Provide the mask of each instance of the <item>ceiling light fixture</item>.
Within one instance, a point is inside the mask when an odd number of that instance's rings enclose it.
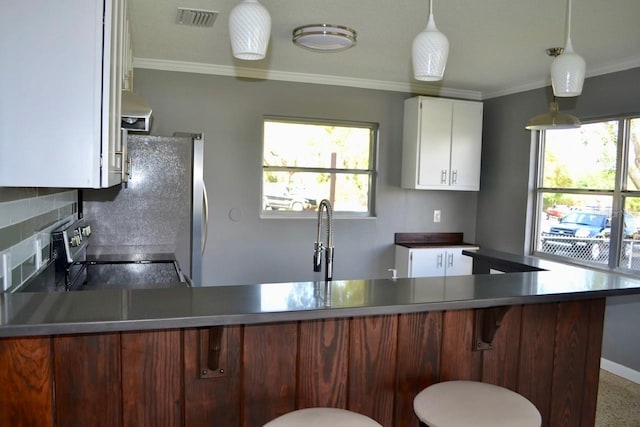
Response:
[[[536,116],[530,119],[526,126],[527,131],[528,130],[566,129],[579,128],[581,124],[580,120],[576,117],[559,111],[559,106],[554,97],[554,101],[549,104],[549,112]]]
[[[345,26],[329,24],[311,24],[295,28],[292,33],[292,41],[296,45],[310,50],[324,52],[335,52],[345,50],[356,45],[357,41],[357,34],[355,30]]]
[[[558,97],[573,97],[581,94],[585,76],[586,62],[581,56],[574,52],[571,40],[571,18],[572,0],[567,0],[566,35],[566,44],[562,53],[557,55],[551,66],[551,78],[554,95]]]
[[[265,58],[268,46],[271,28],[271,18],[267,9],[256,0],[246,0],[234,7],[229,16],[229,32],[231,41],[233,57],[243,60],[260,60]]]
[[[449,43],[447,37],[437,29],[433,15],[433,0],[430,0],[430,5],[428,22],[424,31],[420,33],[414,38],[412,48],[412,58],[414,74],[415,79],[421,81],[437,81],[442,80],[447,60],[449,48]]]

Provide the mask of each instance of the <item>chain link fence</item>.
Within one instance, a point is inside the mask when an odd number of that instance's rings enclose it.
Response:
[[[607,264],[609,259],[609,240],[601,238],[560,237],[556,235],[547,233],[542,233],[539,247],[539,251],[547,253],[599,264]],[[640,270],[640,240],[634,239],[624,239],[622,243],[620,266],[631,269]]]

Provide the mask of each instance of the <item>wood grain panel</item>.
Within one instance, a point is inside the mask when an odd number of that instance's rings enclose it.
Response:
[[[2,391],[0,398],[0,425],[7,426],[27,426],[31,427],[54,426],[52,358],[50,337],[35,337],[33,338],[8,338],[0,339],[0,384]]]
[[[522,306],[512,306],[505,315],[497,332],[494,338],[492,349],[481,352],[482,358],[482,381],[508,388],[515,391],[517,389],[518,381],[520,337]]]
[[[392,426],[393,420],[396,368],[398,316],[394,315],[356,318],[351,320],[349,381],[348,404],[348,409],[364,414],[374,419],[383,425]]]
[[[397,379],[395,406],[394,426],[419,427],[419,421],[413,410],[413,399],[421,390],[438,381],[440,372],[440,360],[443,312],[430,312],[426,313],[405,314],[399,315],[398,326]]]
[[[243,396],[242,397],[243,425],[250,427],[261,426],[268,421],[278,416],[296,409],[296,375],[298,327],[296,323],[285,323],[245,326],[242,358],[244,371],[242,377]]]
[[[588,337],[584,378],[585,382],[583,389],[582,400],[583,403],[581,412],[582,416],[580,425],[585,426],[594,424],[595,420],[601,356],[602,350],[602,343],[604,320],[606,301],[605,299],[592,300],[589,304]]]
[[[349,341],[349,319],[326,319],[328,320],[309,321],[301,322],[299,329],[299,353],[297,397],[297,408],[316,407],[331,407],[346,408],[347,402],[348,349]]]
[[[522,310],[520,353],[517,392],[532,402],[541,413],[543,426],[549,426],[551,398],[551,380],[553,372],[554,347],[556,323],[557,307],[555,303],[545,304],[525,305]]]
[[[120,358],[120,333],[107,334],[75,335],[53,337],[55,377],[55,386],[57,426],[80,426],[113,427],[121,425],[122,408]]]
[[[184,331],[184,365],[185,427],[198,427],[202,426],[223,427],[236,427],[241,425],[240,392],[242,326],[225,326],[226,359],[220,361],[220,366],[225,371],[223,376],[211,378],[200,378],[199,371],[199,338],[200,329],[188,329]]]
[[[156,427],[165,426],[182,426],[182,407],[182,339],[180,330],[163,330],[161,331],[128,332],[122,333],[122,384],[123,406],[123,426],[152,426]]]
[[[455,380],[470,380],[481,381],[481,353],[472,350],[473,344],[474,314],[473,310],[444,311],[442,338],[442,347],[440,377],[440,381]]]
[[[552,385],[551,406],[549,422],[549,426],[580,426],[582,405],[582,391],[585,383],[584,378],[588,337],[590,306],[584,302],[558,303],[557,323],[554,350],[554,363],[552,379]]]

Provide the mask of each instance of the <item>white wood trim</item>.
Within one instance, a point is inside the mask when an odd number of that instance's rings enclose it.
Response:
[[[210,64],[134,57],[134,67],[168,71],[173,71],[257,79],[342,86],[418,94],[474,100],[481,100],[481,93],[477,91],[435,87],[427,84],[399,82],[354,78],[340,76],[290,72]]]
[[[607,371],[624,378],[637,384],[640,384],[640,372],[632,369],[620,364],[601,358],[601,368]]]

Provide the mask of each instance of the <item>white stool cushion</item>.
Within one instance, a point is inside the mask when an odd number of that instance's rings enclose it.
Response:
[[[355,427],[382,427],[380,424],[368,417],[351,411],[337,408],[307,408],[294,411],[283,415],[265,424],[264,427]]]
[[[472,381],[448,381],[435,384],[421,391],[414,399],[414,411],[421,421],[431,427],[534,427],[541,427],[541,415],[534,405],[524,397],[508,389],[490,384]]]

